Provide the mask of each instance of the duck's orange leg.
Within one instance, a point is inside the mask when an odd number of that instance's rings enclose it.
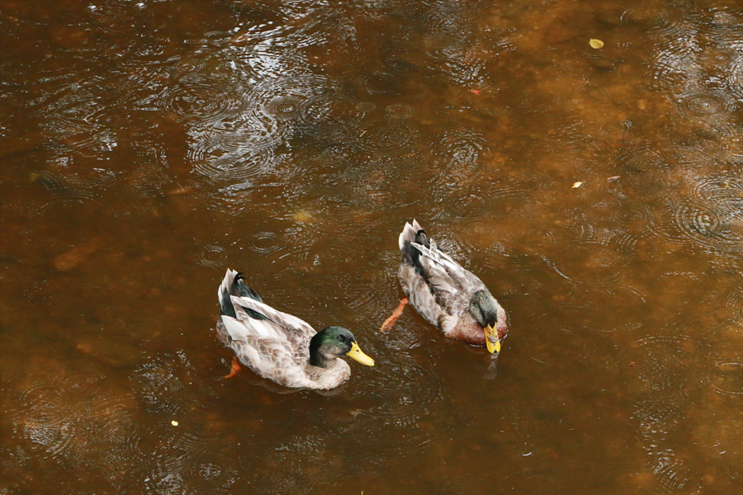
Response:
[[[241,367],[238,360],[236,356],[233,356],[230,373],[223,378],[230,378],[234,376],[238,373],[241,368]]]
[[[384,332],[389,329],[394,325],[396,321],[402,313],[405,306],[408,302],[408,298],[403,298],[397,308],[396,308],[391,316],[385,320],[380,329],[380,333]]]

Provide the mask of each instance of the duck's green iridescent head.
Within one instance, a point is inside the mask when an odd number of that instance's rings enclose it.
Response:
[[[501,345],[497,332],[497,315],[498,307],[495,298],[486,290],[479,290],[473,294],[470,303],[470,311],[474,318],[483,328],[485,335],[485,341],[488,351],[492,354],[500,353]]]
[[[316,334],[310,341],[310,363],[314,366],[327,368],[334,359],[344,355],[349,357],[366,366],[374,366],[374,360],[370,357],[361,351],[354,336],[348,329],[342,327],[332,326],[324,329]]]

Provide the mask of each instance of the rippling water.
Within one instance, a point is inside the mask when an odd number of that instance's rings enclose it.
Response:
[[[739,398],[743,395],[743,278],[743,134],[740,129],[743,92],[743,9],[735,2],[646,1],[610,2],[354,1],[336,5],[313,0],[244,2],[137,1],[24,3],[0,0],[0,69],[0,235],[0,495],[22,493],[475,493],[726,494],[742,488]],[[281,389],[245,370],[225,380],[231,356],[215,339],[216,289],[227,267],[239,269],[266,301],[319,327],[336,324],[350,327],[377,367],[355,366],[350,382],[328,393]],[[397,237],[406,220],[419,220],[439,246],[483,279],[509,313],[511,333],[496,364],[483,350],[444,339],[409,307],[388,333],[377,330],[399,301]]]

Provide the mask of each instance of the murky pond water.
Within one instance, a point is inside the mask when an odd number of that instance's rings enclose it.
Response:
[[[0,233],[0,493],[330,493],[731,494],[743,489],[743,329],[743,127],[743,9],[737,1],[350,1],[183,1],[27,2],[0,0]],[[332,393],[278,390],[246,371],[225,381],[231,355],[215,338],[216,290],[227,267],[239,269],[268,303],[304,318],[317,328],[336,323],[351,328],[377,367],[353,366],[352,380]],[[485,351],[445,339],[409,308],[385,335],[377,331],[402,296],[397,280],[397,235],[415,217],[442,248],[483,279],[510,314],[511,331],[494,377]]]

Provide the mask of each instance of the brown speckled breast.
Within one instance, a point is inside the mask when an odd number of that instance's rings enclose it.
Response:
[[[458,340],[474,345],[485,346],[485,337],[483,327],[472,318],[467,315],[462,317],[456,326],[446,336],[450,338]],[[505,322],[499,321],[497,325],[498,336],[501,340],[508,334],[508,328]]]

